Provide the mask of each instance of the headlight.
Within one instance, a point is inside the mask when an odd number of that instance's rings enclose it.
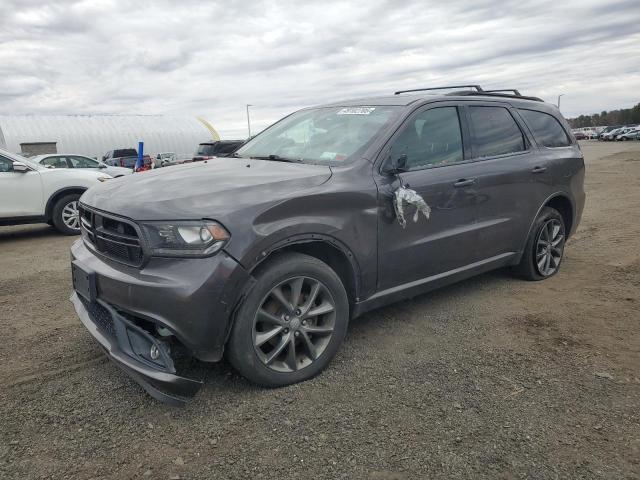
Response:
[[[174,257],[202,257],[211,255],[220,250],[229,239],[230,235],[224,227],[217,222],[206,220],[200,221],[168,222],[150,222],[142,223],[141,226],[153,256]]]

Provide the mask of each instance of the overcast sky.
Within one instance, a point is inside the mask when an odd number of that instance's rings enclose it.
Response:
[[[246,136],[245,104],[252,104],[252,128],[256,131],[297,108],[331,100],[389,93],[397,89],[470,82],[493,88],[512,87],[555,103],[558,94],[563,93],[561,108],[565,116],[629,107],[640,101],[640,0],[608,0],[498,1],[493,0],[304,2],[300,1],[152,1],[88,0],[82,1],[0,0],[0,113],[98,113],[192,114],[207,117],[225,138]]]

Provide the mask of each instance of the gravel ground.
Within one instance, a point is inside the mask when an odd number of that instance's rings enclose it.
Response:
[[[352,322],[344,347],[325,373],[306,383],[275,390],[258,389],[240,378],[224,363],[206,369],[206,386],[185,409],[174,409],[155,402],[105,358],[76,318],[68,299],[70,290],[68,250],[73,238],[59,236],[48,226],[0,227],[0,323],[4,340],[0,345],[0,478],[160,478],[313,478],[318,479],[515,478],[640,478],[640,142],[614,143],[585,142],[587,204],[580,229],[568,244],[562,271],[549,281],[533,283],[517,280],[501,270],[366,315]]]

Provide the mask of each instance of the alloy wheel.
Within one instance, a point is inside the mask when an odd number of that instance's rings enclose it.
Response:
[[[560,221],[556,219],[549,219],[544,223],[539,232],[536,247],[536,254],[535,259],[536,267],[540,275],[547,277],[553,275],[559,267],[563,253],[565,236],[563,227]]]
[[[79,223],[78,200],[67,203],[64,207],[62,211],[62,219],[64,224],[69,228],[75,230],[79,230]]]
[[[279,372],[293,372],[308,366],[320,357],[330,342],[335,327],[336,309],[335,302],[327,287],[321,281],[305,276],[298,276],[289,279],[272,288],[262,301],[255,316],[253,326],[253,346],[262,363],[270,369]]]

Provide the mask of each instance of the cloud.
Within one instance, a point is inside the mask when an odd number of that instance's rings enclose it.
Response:
[[[211,120],[226,139],[246,135],[245,104],[252,103],[252,124],[256,131],[299,107],[347,98],[386,94],[401,88],[471,82],[494,88],[512,88],[553,101],[563,92],[563,112],[567,116],[631,106],[640,100],[640,11],[636,0],[607,2],[599,0],[547,1],[510,0],[496,4],[495,0],[434,2],[373,0],[348,2],[244,1],[173,1],[94,0],[46,2],[42,0],[4,0],[0,5],[0,110],[4,113],[156,113],[201,115]]]

